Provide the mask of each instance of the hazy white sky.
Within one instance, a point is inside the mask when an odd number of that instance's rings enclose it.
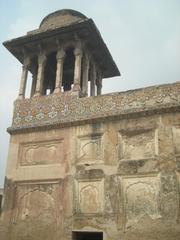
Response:
[[[153,85],[180,81],[180,0],[93,0],[89,1],[85,0],[6,0],[0,0],[0,42],[26,34],[27,31],[38,28],[41,21],[46,15],[54,11],[65,8],[70,8],[81,12],[94,20],[102,35],[115,61],[121,72],[122,77],[104,80],[103,92],[121,91],[131,89]],[[0,122],[0,187],[2,187],[4,179],[9,137],[6,132],[6,128],[11,125],[13,106],[13,101],[17,97],[21,72],[21,64],[0,44],[0,79],[1,87],[0,110],[1,121]]]

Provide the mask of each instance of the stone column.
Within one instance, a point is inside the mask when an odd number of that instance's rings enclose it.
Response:
[[[81,89],[80,85],[81,77],[81,66],[82,54],[82,50],[80,48],[76,48],[74,51],[75,58],[75,62],[74,77],[74,85],[73,90],[78,91],[82,90]]]
[[[19,93],[18,99],[24,99],[25,97],[25,93],[27,80],[28,72],[28,67],[30,63],[30,59],[28,57],[24,59],[24,62],[22,68],[22,73],[21,80],[20,84]]]
[[[42,95],[42,90],[44,78],[44,72],[46,61],[46,55],[43,53],[39,55],[38,58],[38,70],[37,77],[36,88],[34,96],[38,96]]]
[[[83,96],[87,96],[88,94],[88,88],[89,72],[89,64],[90,66],[89,61],[89,57],[86,55],[84,59],[83,66],[83,71],[82,86],[82,94]]]
[[[30,97],[31,96],[32,98],[35,92],[37,79],[37,73],[35,74],[33,74],[32,79],[31,93]]]
[[[65,55],[65,53],[63,49],[59,49],[56,56],[57,62],[56,78],[55,88],[54,93],[58,93],[61,92],[62,83],[63,71],[63,66]]]
[[[96,76],[96,67],[94,63],[92,66],[92,74],[90,86],[90,94],[91,96],[95,96],[95,90]]]
[[[102,93],[102,83],[98,83],[97,88],[97,95],[101,95]],[[102,82],[102,81],[101,80],[101,82]]]
[[[100,72],[99,71],[97,82],[97,95],[101,95],[102,91],[102,77]]]

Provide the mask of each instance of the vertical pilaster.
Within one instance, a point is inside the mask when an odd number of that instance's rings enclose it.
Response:
[[[87,96],[88,94],[88,88],[89,72],[89,64],[90,66],[89,61],[89,57],[86,55],[84,58],[83,71],[82,86],[82,94],[83,96]]]
[[[58,93],[61,92],[62,83],[63,71],[63,66],[65,55],[65,53],[63,49],[61,49],[63,48],[59,49],[56,56],[57,62],[56,78],[56,81],[54,93]]]
[[[42,95],[42,90],[44,78],[44,70],[46,62],[46,55],[43,53],[39,55],[38,58],[38,72],[37,77],[36,88],[34,96],[38,96]]]
[[[73,90],[78,91],[82,90],[81,89],[80,85],[81,77],[81,64],[82,56],[82,52],[81,48],[76,48],[74,51],[75,58],[75,62],[74,77],[74,85]]]
[[[22,68],[22,72],[20,85],[18,99],[24,99],[25,95],[26,86],[28,73],[28,67],[30,63],[30,59],[28,57],[24,59],[24,62]]]

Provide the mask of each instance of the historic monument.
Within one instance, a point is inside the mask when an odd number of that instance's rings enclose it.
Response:
[[[28,32],[25,36],[4,42],[4,46],[22,63],[22,75],[20,84],[19,95],[14,104],[14,112],[12,125],[7,129],[11,136],[10,141],[1,218],[2,225],[5,224],[0,239],[37,240],[45,239],[60,240],[148,240],[160,239],[167,240],[180,239],[180,131],[180,82],[176,83],[117,93],[101,95],[102,79],[121,75],[93,21],[77,11],[71,10],[60,10],[45,17],[37,30]],[[32,85],[30,97],[25,96],[26,85],[28,72],[32,74]]]

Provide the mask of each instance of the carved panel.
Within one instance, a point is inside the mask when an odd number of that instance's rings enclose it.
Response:
[[[76,187],[76,202],[77,200],[76,208],[76,212],[78,213],[89,214],[93,214],[102,213],[104,208],[104,181],[102,180],[100,181],[92,181],[88,182],[84,181],[77,182]]]
[[[61,197],[62,199],[61,192],[61,186],[58,185],[60,184],[54,183],[41,184],[36,183],[38,184],[21,184],[17,186],[16,193],[15,210],[14,221],[15,222],[23,221],[27,219],[36,220],[40,220],[44,219],[45,221],[49,221],[54,224],[56,224],[60,223],[61,219],[61,213],[60,208],[62,208],[61,204],[60,203],[62,202]]]
[[[100,135],[90,135],[86,136],[80,137],[78,139],[78,152],[77,154],[78,162],[83,163],[93,163],[97,162],[102,161],[103,156],[102,141],[102,136]]]
[[[153,219],[159,218],[158,205],[159,197],[160,183],[159,178],[156,176],[152,177],[148,176],[149,177],[145,176],[143,177],[139,177],[123,178],[122,180],[122,184],[124,203],[125,228],[128,228],[135,224],[144,216],[148,216],[152,218]]]
[[[64,160],[63,141],[61,140],[55,140],[53,141],[36,142],[24,143],[20,144],[19,155],[20,161],[20,165],[23,166],[37,165],[50,164],[55,164],[63,162]]]
[[[146,159],[156,157],[154,156],[158,154],[158,136],[157,130],[151,129],[150,130],[138,131],[128,131],[120,132],[119,135],[119,155],[120,159],[131,160],[142,159]]]

